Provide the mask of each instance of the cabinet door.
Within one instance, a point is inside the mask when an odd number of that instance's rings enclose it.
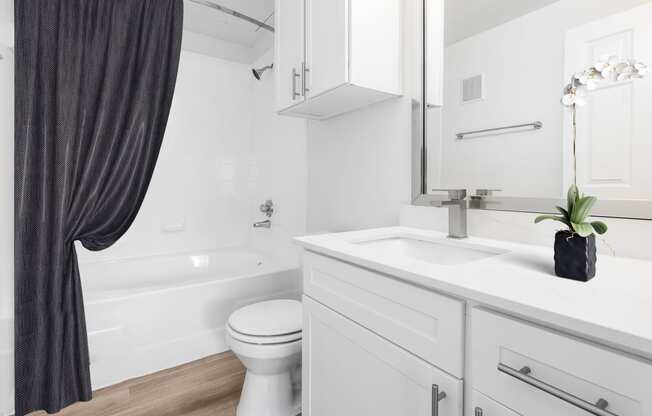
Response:
[[[490,399],[484,395],[476,391],[472,391],[472,404],[465,414],[468,416],[518,416],[520,415]]]
[[[439,415],[462,416],[462,381],[450,376],[379,336],[304,295],[303,364],[303,414],[307,416],[358,416],[362,415],[385,416],[407,415],[414,416],[429,416],[434,415],[433,406],[438,406]],[[435,389],[446,396],[437,402],[433,400]]]
[[[275,8],[275,20],[276,24],[275,41],[275,56],[277,111],[283,110],[303,101],[302,88],[302,64],[305,60],[305,5],[304,0],[277,0]]]
[[[348,82],[348,59],[349,9],[348,0],[306,0],[307,14],[307,67],[309,71],[306,76],[309,97],[313,97]]]

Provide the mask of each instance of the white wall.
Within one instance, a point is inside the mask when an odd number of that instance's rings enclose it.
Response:
[[[326,121],[310,121],[308,127],[309,214],[309,228],[310,232],[327,231],[338,231],[391,225],[396,224],[400,206],[410,201],[411,194],[410,151],[411,111],[410,99],[403,98],[388,101]]]
[[[502,189],[505,196],[557,197],[563,194],[563,177],[562,154],[564,109],[560,104],[561,90],[568,80],[564,80],[564,38],[566,30],[591,20],[633,7],[647,0],[630,0],[614,2],[598,2],[590,0],[561,0],[549,6],[447,47],[445,53],[445,68],[443,122],[438,121],[438,110],[431,110],[431,126],[429,135],[430,159],[429,183],[431,188],[487,188]],[[456,141],[454,136],[458,132],[531,122],[536,120],[544,122],[543,130],[490,136]],[[460,83],[465,77],[484,74],[485,98],[480,102],[461,104]]]
[[[560,229],[559,224],[549,221],[534,225],[534,220],[538,214],[494,211],[468,210],[468,226],[469,234],[473,236],[543,246],[553,249],[554,243],[554,233]],[[622,219],[603,219],[610,226],[607,234],[598,237],[597,242],[598,253],[605,255],[652,260],[652,253],[647,242],[647,238],[652,232],[652,221],[645,221]],[[401,211],[400,224],[411,227],[431,229],[444,232],[448,232],[448,209],[410,206],[405,205]]]
[[[13,128],[14,112],[13,53],[0,38],[0,54],[4,57],[0,62],[0,415],[9,414],[13,407],[13,273],[13,241],[14,231],[13,210],[14,169],[13,158],[14,141]]]
[[[266,71],[260,81],[253,81],[253,156],[255,163],[255,171],[253,175],[253,199],[250,209],[252,222],[268,219],[257,208],[267,199],[273,199],[275,211],[271,219],[273,226],[269,229],[254,229],[250,226],[252,246],[261,251],[272,254],[274,258],[286,264],[298,264],[298,248],[291,242],[291,237],[306,234],[307,192],[307,157],[306,134],[307,122],[302,119],[279,116],[275,113],[275,71]],[[254,63],[254,67],[266,66],[273,61],[273,51],[269,50]]]

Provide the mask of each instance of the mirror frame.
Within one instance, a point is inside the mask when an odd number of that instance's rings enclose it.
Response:
[[[421,77],[421,102],[413,102],[412,115],[412,205],[421,206],[435,206],[441,201],[447,199],[445,195],[428,194],[427,178],[428,158],[427,139],[428,125],[426,116],[429,109],[427,102],[427,51],[428,43],[427,30],[428,26],[427,17],[427,6],[428,0],[423,0],[422,19]],[[566,202],[565,198],[538,198],[516,197],[503,197],[491,196],[478,199],[469,197],[469,209],[499,211],[550,214],[557,214],[556,205],[565,206]],[[644,220],[652,220],[652,201],[638,200],[598,200],[592,211],[592,217],[614,218]],[[471,190],[466,190],[469,195]]]

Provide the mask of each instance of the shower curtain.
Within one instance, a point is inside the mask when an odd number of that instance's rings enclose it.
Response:
[[[52,414],[72,403],[91,399],[88,347],[80,278],[74,243],[79,240],[86,249],[102,250],[116,242],[131,225],[142,203],[156,163],[171,106],[180,55],[183,14],[183,0],[15,0],[16,47],[15,64],[15,408],[17,416],[42,409]]]

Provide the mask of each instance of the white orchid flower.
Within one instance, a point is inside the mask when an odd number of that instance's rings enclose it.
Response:
[[[586,104],[586,99],[587,91],[596,89],[601,84],[605,82],[623,82],[644,77],[649,71],[649,67],[644,63],[636,59],[624,59],[614,55],[606,55],[601,57],[595,65],[582,72],[574,74],[570,83],[565,87],[562,102],[564,106],[580,106]]]

